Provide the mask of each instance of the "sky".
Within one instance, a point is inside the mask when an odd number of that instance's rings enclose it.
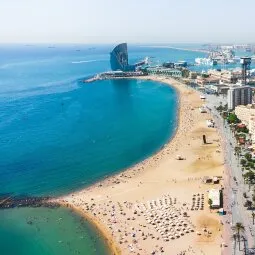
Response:
[[[255,18],[253,14],[255,9],[255,0],[150,0],[35,0],[0,0],[0,43],[115,43],[125,41],[129,43],[255,43],[255,35],[254,31],[255,23]]]

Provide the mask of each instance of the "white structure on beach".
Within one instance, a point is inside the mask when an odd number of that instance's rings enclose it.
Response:
[[[208,198],[212,200],[212,204],[211,207],[214,208],[220,208],[220,190],[216,189],[213,189],[209,190]]]
[[[252,103],[252,88],[249,86],[230,86],[230,88],[228,91],[228,109],[232,110],[235,109],[236,106],[241,105],[247,105]]]

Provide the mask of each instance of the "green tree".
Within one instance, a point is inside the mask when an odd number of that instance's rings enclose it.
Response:
[[[248,200],[246,200],[244,204],[244,206],[249,208],[249,210],[252,206],[252,201]]]
[[[237,239],[239,244],[239,251],[241,250],[240,243],[241,238],[241,234],[243,234],[245,230],[245,228],[242,223],[238,222],[237,222],[234,227],[235,234],[237,235]]]
[[[240,162],[242,166],[245,166],[247,161],[245,159],[241,159],[241,160]]]
[[[252,183],[253,183],[255,179],[255,175],[254,172],[249,170],[249,171],[244,174],[243,175],[245,182],[249,184],[249,189],[250,191],[250,187]]]
[[[224,109],[222,105],[221,105],[217,107],[216,106],[217,111],[222,112]]]
[[[239,164],[239,160],[241,152],[241,148],[239,146],[235,146],[235,155],[237,155],[238,161],[238,166]]]
[[[234,251],[236,250],[237,234],[234,233],[232,236],[232,239],[234,240]],[[235,252],[234,252],[235,253]]]
[[[247,153],[244,155],[247,160],[247,161],[251,161],[252,159],[252,155],[249,153]]]
[[[236,142],[239,142],[239,134],[236,133],[235,136]]]
[[[253,204],[253,208],[255,204],[255,193],[253,193],[252,198]]]
[[[234,113],[230,113],[227,119],[228,123],[236,123],[234,124],[239,123],[240,123],[240,121]]]

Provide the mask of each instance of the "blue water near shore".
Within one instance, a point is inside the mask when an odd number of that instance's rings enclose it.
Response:
[[[101,46],[61,45],[54,48],[49,48],[45,45],[25,46],[2,46],[0,48],[0,156],[0,193],[11,193],[17,195],[57,195],[76,190],[115,172],[128,167],[147,157],[164,145],[174,132],[176,125],[177,95],[174,89],[151,81],[124,80],[120,81],[100,81],[89,84],[81,83],[82,79],[99,72],[110,70],[109,61],[109,53],[112,45]],[[130,46],[130,62],[135,62],[149,55],[155,61],[161,61],[187,59],[192,62],[198,53],[170,49]]]
[[[174,89],[151,81],[119,80],[117,81],[99,81],[91,84],[77,83],[78,88],[67,92],[33,96],[15,100],[0,102],[1,116],[1,122],[0,126],[1,134],[0,158],[1,172],[0,189],[1,193],[11,193],[19,195],[27,194],[32,195],[58,195],[75,190],[140,161],[147,157],[160,148],[174,132],[176,125],[177,95]]]

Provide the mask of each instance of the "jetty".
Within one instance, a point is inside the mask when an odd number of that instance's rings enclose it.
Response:
[[[0,209],[8,209],[20,207],[31,207],[35,208],[36,207],[40,207],[55,208],[60,206],[58,203],[54,202],[52,202],[51,197],[43,197],[23,196],[15,196],[5,195],[1,195],[0,198]]]
[[[141,71],[139,71],[125,72],[120,70],[118,71],[111,71],[98,74],[91,78],[87,79],[82,82],[86,83],[90,83],[99,80],[109,80],[123,78],[130,78],[137,77],[146,76],[147,74]]]
[[[199,49],[185,48],[178,47],[166,46],[158,46],[154,45],[156,46],[142,46],[140,47],[155,48],[164,48],[177,50],[186,51],[195,52],[199,52],[209,54],[210,52],[210,50],[203,49]]]

